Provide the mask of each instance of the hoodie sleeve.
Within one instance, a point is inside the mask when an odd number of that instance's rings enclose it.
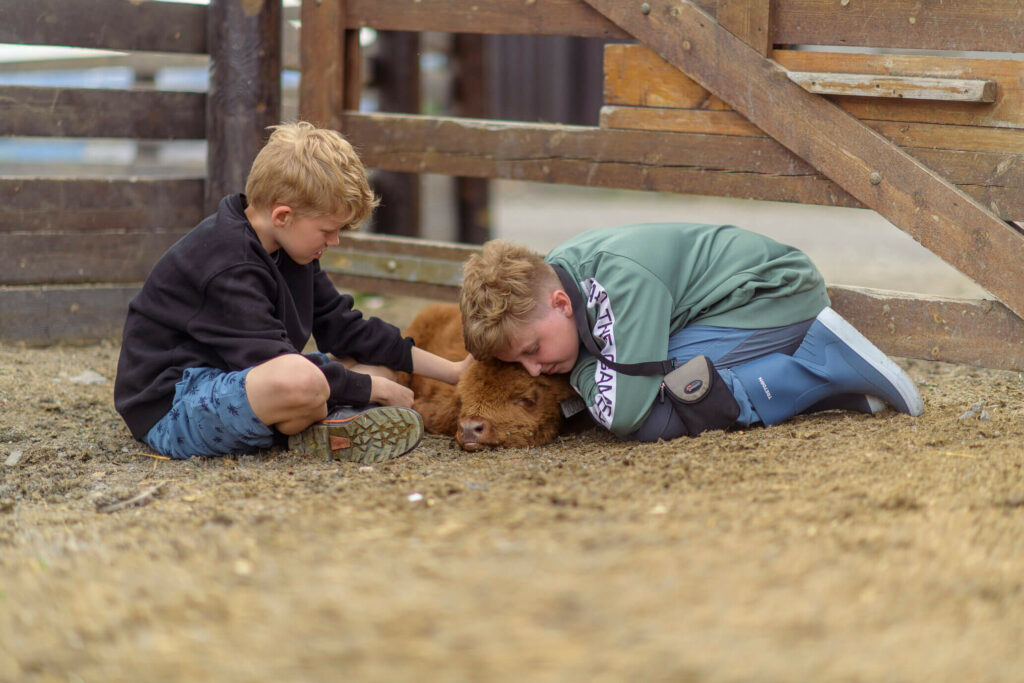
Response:
[[[271,274],[263,268],[243,265],[234,267],[212,278],[204,289],[202,306],[189,322],[187,331],[196,342],[217,354],[222,360],[224,369],[235,370],[248,368],[285,354],[302,352],[292,344],[282,323],[275,315],[270,293],[275,291],[277,286]],[[318,364],[329,384],[332,402],[363,406],[370,399],[370,377],[361,373],[351,372],[338,362]]]
[[[374,317],[364,318],[361,312],[353,307],[354,301],[350,295],[339,293],[326,274],[321,271],[314,276],[314,316],[313,333],[319,350],[331,353],[339,357],[351,357],[361,363],[386,366],[399,371],[412,372],[412,352],[413,341],[410,337],[403,338],[398,327]]]
[[[648,270],[628,258],[605,254],[597,263],[592,276],[580,282],[580,289],[586,298],[592,334],[602,354],[620,363],[629,363],[664,360],[667,356],[669,326],[672,313],[672,298],[666,285]],[[574,388],[584,399],[594,419],[617,435],[624,436],[636,431],[646,417],[657,394],[662,378],[658,376],[630,376],[615,371],[581,349],[580,359],[571,373],[570,380]]]

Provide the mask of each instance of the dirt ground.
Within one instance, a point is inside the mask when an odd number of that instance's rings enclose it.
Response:
[[[36,349],[0,345],[0,680],[123,681],[152,680],[736,681],[859,680],[910,681],[1021,680],[1024,661],[1024,379],[1018,374],[902,360],[926,399],[924,417],[825,413],[776,426],[648,445],[622,443],[595,431],[569,436],[545,448],[465,454],[448,438],[429,437],[409,456],[372,467],[297,457],[284,452],[178,462],[153,460],[131,436],[111,406],[112,383],[118,347],[111,342],[91,346]],[[386,300],[378,314],[405,322]]]

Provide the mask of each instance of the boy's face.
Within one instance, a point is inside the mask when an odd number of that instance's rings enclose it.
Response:
[[[279,204],[272,213],[275,227],[275,240],[297,264],[306,264],[320,258],[327,247],[339,245],[339,231],[347,226],[349,212],[343,211],[338,214],[326,216],[310,216],[298,215],[288,207]]]
[[[538,315],[533,321],[519,328],[512,336],[507,347],[495,356],[502,361],[520,363],[531,376],[571,372],[576,362],[579,351],[579,339],[569,297],[563,290],[553,290],[547,299],[538,303]]]

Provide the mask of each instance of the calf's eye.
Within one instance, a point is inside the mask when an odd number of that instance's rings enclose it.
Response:
[[[531,408],[535,406],[535,401],[527,397],[523,397],[516,400],[516,405],[525,408]]]

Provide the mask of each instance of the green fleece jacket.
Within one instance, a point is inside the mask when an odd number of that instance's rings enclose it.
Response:
[[[562,266],[574,278],[587,305],[588,326],[601,353],[622,364],[667,359],[669,336],[693,324],[746,329],[759,329],[787,325],[814,318],[829,302],[823,279],[809,258],[799,250],[735,226],[680,223],[657,223],[598,229],[585,232],[551,250],[545,261]],[[641,426],[655,400],[662,378],[658,376],[629,376],[609,369],[581,347],[579,357],[569,379],[598,422],[619,436],[629,435]]]

